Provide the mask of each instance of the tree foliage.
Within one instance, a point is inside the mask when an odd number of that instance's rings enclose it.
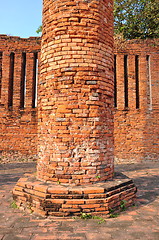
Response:
[[[38,34],[42,32],[42,25],[40,25],[36,31],[37,35]]]
[[[120,35],[121,35],[126,39],[132,39],[139,38],[143,39],[148,38],[159,38],[159,0],[115,0],[114,5],[114,20],[115,34]]]

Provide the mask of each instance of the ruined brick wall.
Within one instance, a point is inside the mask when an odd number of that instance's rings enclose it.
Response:
[[[37,147],[36,142],[37,123],[36,96],[36,85],[38,69],[38,62],[40,47],[40,39],[36,38],[22,39],[18,37],[12,37],[4,35],[0,35],[0,158],[11,157],[22,158],[26,155],[35,156]]]
[[[138,162],[144,160],[158,160],[159,150],[159,128],[158,124],[159,112],[159,45],[158,40],[135,40],[126,42],[117,41],[115,51],[115,106],[115,128],[114,132],[115,142],[115,152],[116,162]],[[17,37],[12,37],[4,35],[0,35],[0,153],[4,155],[23,158],[23,154],[35,155],[37,147],[36,135],[37,131],[37,111],[34,105],[33,90],[33,82],[35,78],[35,61],[38,56],[39,59],[40,43],[40,38],[21,39]],[[13,85],[13,94],[11,90],[11,80],[9,85],[9,80],[14,76]],[[26,78],[25,97],[23,93],[24,91],[24,75]],[[13,65],[13,58],[14,60],[14,74],[10,65]],[[68,70],[67,75],[71,74]],[[25,98],[25,107],[23,107],[24,103]],[[67,55],[68,59],[71,56]],[[94,114],[94,109],[91,113]]]
[[[149,160],[159,160],[159,81],[159,40],[132,40],[134,41],[122,42],[116,42],[115,57],[115,119],[114,121],[115,151],[116,162],[137,162]]]

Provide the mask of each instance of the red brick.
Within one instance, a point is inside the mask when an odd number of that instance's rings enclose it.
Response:
[[[77,200],[73,199],[69,199],[71,200],[66,200],[66,204],[73,204],[71,205],[84,204],[85,202],[85,200],[81,199],[75,199]]]
[[[68,189],[63,188],[59,187],[60,188],[55,187],[57,188],[53,187],[51,188],[50,186],[48,189],[48,193],[55,194],[68,194]]]
[[[90,188],[86,187],[88,188],[84,189],[84,193],[87,194],[98,193],[96,194],[103,193],[104,193],[104,188],[92,187],[88,187]]]
[[[101,207],[100,206],[100,204],[87,204],[83,205],[81,205],[79,206],[83,209],[93,209]]]

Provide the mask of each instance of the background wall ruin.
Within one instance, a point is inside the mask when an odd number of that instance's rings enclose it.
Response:
[[[116,41],[116,47],[114,53],[115,65],[114,70],[115,74],[115,128],[114,132],[115,142],[115,152],[116,162],[124,163],[139,162],[145,160],[158,160],[159,148],[159,125],[158,121],[159,113],[159,40],[134,40],[128,42]],[[37,72],[37,67],[40,50],[40,38],[36,38],[22,39],[18,37],[12,37],[4,35],[0,35],[0,152],[0,156],[5,162],[8,157],[23,159],[27,157],[32,158],[36,158],[37,141],[36,142],[37,124],[36,91],[35,84]]]
[[[116,162],[129,163],[149,160],[158,160],[159,148],[159,120],[158,122],[159,114],[159,41],[157,40],[136,40],[124,42],[116,42],[115,57],[115,117],[114,121],[115,151]]]
[[[36,85],[38,70],[38,63],[40,47],[40,39],[32,37],[28,39],[22,39],[18,37],[12,37],[4,35],[0,35],[0,159],[7,162],[7,158],[17,158],[22,161],[27,154],[27,157],[31,158],[36,156],[36,141],[37,125],[36,94]]]

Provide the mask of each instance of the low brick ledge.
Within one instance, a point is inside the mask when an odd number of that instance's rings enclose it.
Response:
[[[37,180],[35,176],[26,174],[23,178],[20,178],[13,190],[13,198],[16,202],[19,208],[24,210],[28,210],[37,214],[45,216],[59,216],[80,215],[81,212],[90,213],[96,215],[103,215],[108,214],[113,210],[117,212],[121,210],[121,203],[124,199],[126,208],[134,204],[136,199],[136,193],[137,189],[132,180],[121,174],[117,174],[112,180],[95,184],[91,186],[90,185],[78,186],[72,186],[61,184],[49,183],[45,183],[41,181]]]

